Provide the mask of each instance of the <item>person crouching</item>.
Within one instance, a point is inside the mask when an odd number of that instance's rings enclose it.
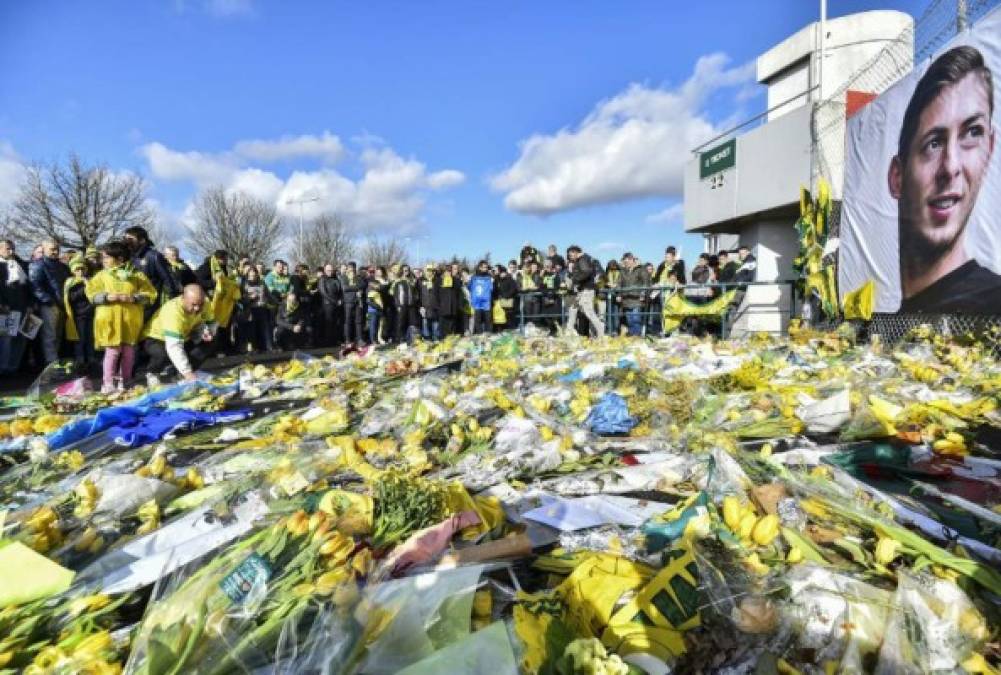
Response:
[[[286,351],[306,345],[311,335],[311,326],[308,308],[302,304],[295,290],[290,290],[283,301],[279,306],[277,316],[277,342],[281,349]]]

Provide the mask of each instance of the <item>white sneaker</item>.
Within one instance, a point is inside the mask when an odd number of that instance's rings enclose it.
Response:
[[[116,388],[111,384],[105,384],[102,385],[100,392],[101,394],[106,395],[111,394],[116,392]]]
[[[160,386],[161,382],[157,375],[153,373],[148,373],[146,377],[147,385],[148,389],[152,389]]]

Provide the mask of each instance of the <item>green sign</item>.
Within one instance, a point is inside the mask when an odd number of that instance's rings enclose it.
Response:
[[[724,143],[700,154],[700,178],[704,179],[718,173],[735,166],[736,154],[736,139],[730,139]]]

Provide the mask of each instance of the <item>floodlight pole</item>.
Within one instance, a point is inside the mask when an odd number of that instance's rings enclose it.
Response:
[[[304,219],[303,214],[303,207],[305,203],[309,203],[319,201],[319,197],[308,198],[300,197],[297,199],[288,199],[285,204],[298,204],[299,208],[299,225],[298,250],[298,259],[297,264],[301,264],[303,260]]]
[[[824,101],[824,63],[826,47],[827,0],[820,0],[820,24],[819,49],[818,78],[818,96],[821,103]]]

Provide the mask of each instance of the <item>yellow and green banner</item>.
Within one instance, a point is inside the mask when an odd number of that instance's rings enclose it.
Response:
[[[675,330],[686,317],[720,317],[733,301],[737,290],[733,289],[706,303],[693,303],[677,292],[668,297],[664,303],[662,313],[663,331],[666,333]]]

